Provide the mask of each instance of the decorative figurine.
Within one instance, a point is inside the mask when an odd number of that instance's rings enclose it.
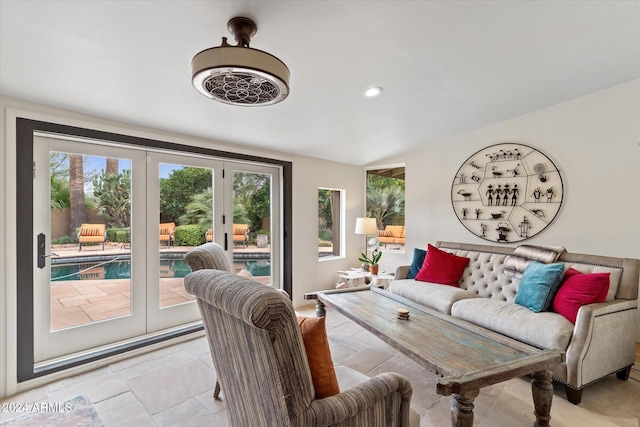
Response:
[[[547,203],[551,203],[553,196],[554,198],[555,193],[553,187],[551,187],[546,190]]]
[[[520,231],[520,237],[522,237],[527,238],[530,225],[530,223],[526,216],[527,215],[525,215],[519,225]]]
[[[542,194],[542,191],[540,187],[537,187],[532,194],[532,195],[534,198],[536,203],[538,203],[540,202],[540,198]]]
[[[497,242],[508,242],[507,237],[507,235],[510,230],[507,223],[503,222],[499,222],[496,231],[498,231],[498,237]]]
[[[469,192],[465,192],[465,190],[461,190],[457,192],[463,197],[465,201],[469,201],[471,200],[470,197],[472,193]]]
[[[545,218],[545,212],[540,209],[531,209],[530,211],[536,216],[539,218]]]

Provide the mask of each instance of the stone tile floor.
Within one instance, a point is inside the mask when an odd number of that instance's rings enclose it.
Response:
[[[50,294],[51,317],[50,324],[52,331],[63,329],[131,314],[130,298],[131,284],[130,279],[105,279],[104,267],[96,266],[80,274],[82,280],[73,280],[55,281],[51,283]],[[173,271],[167,266],[160,266],[159,290],[160,307],[164,308],[195,300],[184,289],[183,278],[173,277]],[[130,254],[130,249],[118,244],[108,242],[103,250],[101,245],[85,246],[80,252],[77,245],[55,245],[51,250],[56,253],[56,258],[93,257]],[[247,255],[268,252],[270,248],[260,248],[250,245],[246,247],[238,246],[234,248],[234,253]],[[186,253],[193,247],[170,247],[162,246],[160,253],[172,252]],[[254,279],[263,283],[270,283],[270,276],[259,276]],[[245,265],[238,263],[233,265],[235,271],[240,271]],[[84,268],[91,267],[91,263]]]
[[[84,374],[56,381],[44,386],[12,396],[2,402],[61,402],[79,395],[85,395],[93,404],[106,426],[208,426],[219,427],[228,426],[223,390],[219,402],[212,399],[215,378],[206,338],[200,337],[186,342],[120,361]],[[328,309],[327,326],[334,361],[351,367],[371,376],[387,371],[399,372],[409,378],[414,388],[412,407],[421,414],[421,426],[439,427],[450,425],[450,399],[433,393],[435,376],[344,317]],[[581,405],[575,406],[566,401],[562,387],[556,386],[550,424],[555,427],[575,427],[640,426],[640,356],[636,355],[636,368],[628,381],[620,381],[613,375],[585,389]],[[506,427],[531,426],[534,420],[530,384],[527,378],[519,378],[482,389],[476,401],[474,426],[491,427]],[[314,310],[311,305],[297,311],[305,315],[314,316]],[[0,421],[8,420],[15,414],[0,413]]]

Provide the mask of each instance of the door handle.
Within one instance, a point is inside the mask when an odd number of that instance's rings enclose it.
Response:
[[[37,237],[37,251],[38,257],[37,264],[38,268],[43,269],[46,264],[46,258],[53,256],[59,256],[55,253],[51,253],[47,255],[45,254],[46,244],[46,237],[43,233],[39,233]]]
[[[228,233],[225,233],[224,242],[224,250],[227,251],[228,249]]]

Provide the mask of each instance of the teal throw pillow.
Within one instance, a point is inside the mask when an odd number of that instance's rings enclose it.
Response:
[[[531,261],[524,271],[516,294],[515,303],[526,307],[535,312],[547,311],[550,307],[556,292],[560,285],[564,276],[564,263],[545,264],[535,261]]]
[[[408,272],[407,279],[414,279],[422,267],[425,259],[426,251],[415,247],[414,252],[413,260]]]

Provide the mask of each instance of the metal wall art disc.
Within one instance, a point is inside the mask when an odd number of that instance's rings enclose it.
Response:
[[[561,176],[555,164],[543,153],[531,147],[513,143],[507,143],[489,146],[477,152],[467,159],[459,169],[452,184],[451,197],[453,208],[458,218],[465,227],[474,234],[486,240],[501,243],[517,242],[528,239],[543,231],[555,218],[559,212],[563,199],[563,184]]]

